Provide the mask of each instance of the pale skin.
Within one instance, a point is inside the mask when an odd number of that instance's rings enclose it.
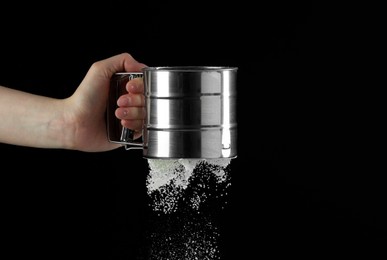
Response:
[[[123,53],[93,63],[82,81],[71,96],[63,99],[59,99],[37,95],[17,90],[0,85],[0,143],[38,148],[62,149],[75,150],[87,152],[99,152],[112,150],[120,147],[122,145],[109,142],[107,137],[106,126],[106,107],[110,80],[113,74],[119,72],[141,71],[146,65],[137,61],[129,53]],[[116,116],[121,122],[123,126],[136,131],[135,138],[140,138],[142,123],[145,116],[143,91],[144,91],[143,83],[141,78],[137,78],[128,82],[126,86],[128,93],[120,97],[117,101],[119,107],[116,111]]]

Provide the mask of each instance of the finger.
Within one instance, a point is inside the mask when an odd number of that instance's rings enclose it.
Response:
[[[143,95],[135,94],[127,94],[120,96],[117,101],[117,105],[120,107],[140,107],[145,105],[145,98]]]
[[[140,131],[135,131],[134,135],[134,139],[137,139],[141,137],[142,135],[142,130]]]
[[[141,78],[135,78],[127,82],[126,86],[126,90],[130,93],[144,94],[144,88],[143,79]]]
[[[121,108],[117,108],[115,112],[115,114],[118,119],[131,120],[143,120],[145,117],[145,109],[142,107],[125,107]]]
[[[141,130],[143,126],[143,122],[145,121],[141,120],[121,120],[121,122],[122,126],[127,128],[130,129],[137,131],[141,131]]]
[[[116,55],[106,59],[104,61],[106,64],[106,68],[108,69],[109,73],[108,77],[110,78],[113,74],[117,72],[128,71],[141,71],[142,68],[146,67],[146,65],[135,60],[133,56],[132,56],[128,53],[122,53],[117,55]]]

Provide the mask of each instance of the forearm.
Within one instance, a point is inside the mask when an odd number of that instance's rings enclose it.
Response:
[[[0,86],[0,142],[17,145],[45,148],[60,148],[64,146],[63,122],[63,109],[61,100],[40,96]]]

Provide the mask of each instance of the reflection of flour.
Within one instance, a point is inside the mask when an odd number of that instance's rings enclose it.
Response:
[[[223,210],[226,196],[230,184],[229,165],[231,159],[221,159],[207,160],[203,159],[191,160],[184,159],[174,160],[148,159],[149,171],[147,178],[147,191],[151,199],[152,209],[156,214],[151,224],[152,228],[150,235],[150,254],[146,259],[163,260],[220,260],[220,251],[218,247],[218,240],[220,236],[216,222],[217,210]]]

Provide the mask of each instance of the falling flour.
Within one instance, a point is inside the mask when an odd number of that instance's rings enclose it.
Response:
[[[224,158],[221,159],[180,159],[176,160],[166,159],[148,159],[149,170],[149,174],[147,178],[147,190],[149,195],[152,196],[153,209],[160,212],[169,213],[176,211],[179,200],[183,199],[184,193],[193,177],[194,170],[205,167],[211,170],[208,174],[213,175],[207,177],[215,177],[218,183],[222,183],[227,181],[229,176],[228,175],[226,169],[232,159]],[[192,203],[192,207],[199,208],[200,201],[205,198],[206,194],[202,194],[202,198],[198,194],[190,199]],[[205,182],[197,184],[201,186],[206,184]]]
[[[222,158],[224,159],[180,159],[176,160],[166,159],[148,159],[149,171],[146,182],[148,195],[151,199],[151,208],[156,213],[152,222],[153,228],[149,235],[150,243],[150,254],[146,259],[163,260],[217,260],[222,258],[218,244],[220,235],[216,222],[217,210],[222,210],[227,201],[225,199],[230,183],[229,165],[232,159]]]
[[[220,235],[215,225],[208,219],[197,216],[187,216],[176,219],[159,222],[151,238],[151,254],[146,257],[147,260],[216,260],[220,259],[220,251],[218,247],[218,240]]]

